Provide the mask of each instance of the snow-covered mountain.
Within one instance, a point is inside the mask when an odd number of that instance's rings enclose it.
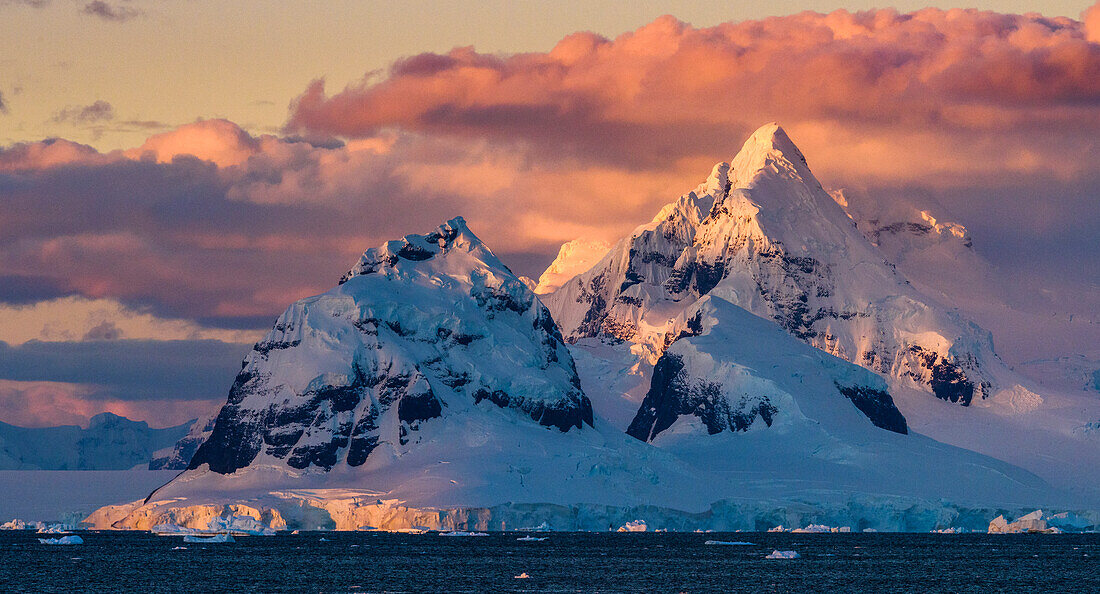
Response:
[[[964,405],[989,397],[997,388],[997,361],[988,332],[940,308],[908,282],[864,235],[812,174],[803,155],[778,125],[772,124],[755,131],[731,163],[718,163],[704,184],[663,208],[650,223],[641,226],[621,241],[593,268],[575,277],[545,299],[570,343],[585,337],[611,337],[636,343],[653,363],[669,344],[671,321],[703,295],[715,295],[780,324],[791,334],[825,351],[885,375],[921,387],[940,399]]]
[[[204,466],[224,475],[252,465],[273,464],[298,469],[362,466],[371,456],[398,457],[417,447],[424,429],[437,425],[436,420],[473,406],[495,407],[563,432],[592,425],[591,403],[581,390],[574,364],[547,309],[469,230],[459,217],[424,235],[410,235],[367,251],[334,290],[294,303],[248,356],[207,439],[197,450],[189,466],[194,469]]]
[[[562,244],[555,259],[539,278],[537,283],[533,290],[537,294],[547,294],[556,291],[561,285],[575,276],[586,271],[594,265],[607,253],[611,246],[605,242],[597,240],[576,239]]]
[[[641,517],[657,527],[758,529],[779,523],[842,521],[858,526],[898,529],[936,525],[968,513],[986,523],[994,516],[967,506],[1069,505],[1073,496],[1014,466],[913,433],[882,377],[806,344],[781,324],[755,316],[715,290],[670,314],[657,341],[637,345],[655,356],[657,372],[632,375],[626,368],[641,365],[629,343],[602,337],[581,339],[573,350],[567,347],[548,308],[457,218],[429,233],[409,236],[367,251],[334,289],[292,304],[248,357],[209,433],[185,472],[143,501],[101,509],[89,520],[98,527],[149,528],[164,521],[203,529],[213,520],[243,513],[274,527],[352,529],[374,527],[518,528],[546,523],[557,529],[607,529]],[[620,391],[617,382],[642,382],[644,391]]]
[[[174,427],[158,429],[150,428],[145,421],[135,421],[107,412],[92,417],[87,428],[67,426],[32,428],[0,423],[0,470],[124,470],[149,464],[154,451],[170,446],[186,434],[190,423]]]
[[[1100,400],[1045,389],[1015,373],[994,353],[992,335],[963,316],[959,311],[983,311],[987,320],[1001,316],[1000,327],[1013,324],[1018,312],[996,301],[995,271],[974,253],[966,228],[909,205],[886,209],[869,201],[851,204],[842,193],[827,193],[810,171],[805,158],[779,126],[772,124],[755,131],[732,162],[716,164],[706,182],[662,209],[652,221],[635,229],[594,266],[544,298],[571,347],[586,391],[609,394],[609,398],[593,398],[596,413],[626,430],[634,420],[633,412],[660,378],[654,369],[669,348],[675,354],[684,323],[703,299],[720,299],[775,322],[795,338],[882,375],[909,428],[938,440],[1015,463],[1063,486],[1093,492],[1100,481],[1100,445],[1086,437],[1090,424],[1100,417]],[[731,352],[714,357],[736,360]]]

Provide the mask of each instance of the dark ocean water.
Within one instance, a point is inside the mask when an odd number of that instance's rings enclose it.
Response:
[[[0,590],[32,592],[253,592],[712,592],[716,591],[813,592],[1100,592],[1100,535],[774,534],[770,533],[706,534],[674,533],[549,533],[546,542],[518,542],[516,533],[495,533],[488,537],[451,537],[373,533],[309,533],[271,537],[243,537],[226,544],[185,544],[180,537],[159,537],[146,533],[80,532],[86,544],[69,546],[40,545],[36,533],[0,531]],[[796,560],[765,560],[773,549],[797,551],[803,557]],[[707,540],[752,541],[753,546],[705,546]],[[515,579],[525,571],[529,579]]]

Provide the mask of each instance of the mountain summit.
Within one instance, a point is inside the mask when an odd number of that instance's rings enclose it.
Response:
[[[812,174],[801,152],[777,124],[769,124],[756,131],[730,163],[718,163],[704,184],[663,208],[651,222],[636,228],[591,269],[575,277],[545,299],[570,343],[585,337],[606,337],[636,343],[652,364],[662,354],[672,338],[670,320],[704,295],[715,295],[777,323],[793,335],[818,348],[872,370],[926,390],[941,399],[966,406],[991,394],[995,378],[985,367],[997,364],[989,335],[977,327],[931,305],[931,301],[911,286],[859,231],[848,216]]]
[[[547,309],[467,227],[462,218],[454,218],[426,235],[410,235],[366,251],[334,290],[293,303],[247,357],[209,436],[189,462],[192,469],[205,465],[215,472],[229,473],[254,464],[284,465],[296,469],[361,466],[380,448],[395,457],[415,446],[439,418],[472,407],[497,407],[537,424],[565,431],[592,425],[591,403],[581,390],[572,359]]]

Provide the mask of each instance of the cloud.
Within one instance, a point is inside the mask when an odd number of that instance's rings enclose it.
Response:
[[[1077,173],[1096,166],[1095,136],[1100,130],[1100,48],[1086,40],[1086,26],[1072,19],[961,10],[927,9],[905,15],[892,10],[800,14],[696,29],[667,16],[612,41],[586,32],[565,37],[551,52],[498,56],[459,47],[446,54],[423,54],[397,61],[384,77],[369,75],[360,83],[328,96],[322,80],[314,82],[293,102],[288,131],[355,138],[393,127],[429,133],[519,141],[552,158],[573,157],[644,169],[675,159],[731,154],[750,131],[766,121],[780,120],[809,154],[841,156],[817,162],[828,174],[884,177],[965,175],[944,153],[983,171],[1053,171]],[[850,158],[876,144],[893,144],[897,159]],[[1037,140],[1057,136],[1059,146],[1040,146]],[[1064,159],[1085,152],[1093,159]]]
[[[84,342],[28,342],[16,347],[0,342],[0,379],[25,382],[47,381],[86,385],[92,388],[81,396],[85,399],[132,400],[207,400],[225,396],[250,346],[212,341],[177,341],[116,339]]]
[[[112,120],[114,117],[114,112],[111,104],[102,100],[98,100],[91,104],[84,106],[71,106],[64,109],[55,114],[51,121],[56,123],[89,124]]]
[[[215,411],[224,403],[224,397],[217,400],[144,400],[91,399],[84,397],[94,389],[79,385],[57,382],[24,382],[0,380],[0,421],[20,426],[37,427],[65,425],[86,425],[91,416],[104,412],[109,412],[137,420],[145,420],[155,427],[175,426]]]
[[[0,113],[5,115],[9,113],[9,108],[1,91],[0,93]]]
[[[1082,16],[1087,38],[1090,42],[1100,44],[1100,2],[1097,2],[1084,12]]]
[[[261,333],[214,328],[188,320],[159,317],[146,308],[134,308],[112,299],[89,299],[75,295],[57,298],[47,298],[55,288],[47,285],[43,291],[24,295],[24,303],[14,305],[0,303],[0,340],[14,346],[31,341],[69,341],[115,339],[180,340],[216,340],[227,342],[252,344],[261,338]],[[45,283],[39,278],[31,277],[31,283]],[[271,318],[264,318],[263,325],[271,325]],[[0,287],[8,279],[0,278]],[[15,283],[27,281],[15,278]]]
[[[102,0],[95,0],[86,4],[83,8],[81,12],[86,15],[93,16],[109,22],[125,22],[144,15],[142,10],[130,7],[112,5]]]

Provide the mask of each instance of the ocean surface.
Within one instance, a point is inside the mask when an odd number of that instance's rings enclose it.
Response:
[[[78,532],[85,545],[41,545],[32,531],[0,532],[0,590],[26,592],[507,592],[704,592],[727,591],[776,592],[1033,592],[1037,591],[1100,592],[1100,534],[1074,535],[799,534],[763,533],[543,533],[545,542],[519,542],[517,533],[494,533],[487,537],[443,537],[436,534],[340,533],[316,532],[270,537],[240,537],[226,544],[185,544],[180,537],[159,537],[148,533]],[[798,551],[800,559],[770,560],[764,557],[774,549]],[[741,541],[752,545],[705,545],[706,540]]]

